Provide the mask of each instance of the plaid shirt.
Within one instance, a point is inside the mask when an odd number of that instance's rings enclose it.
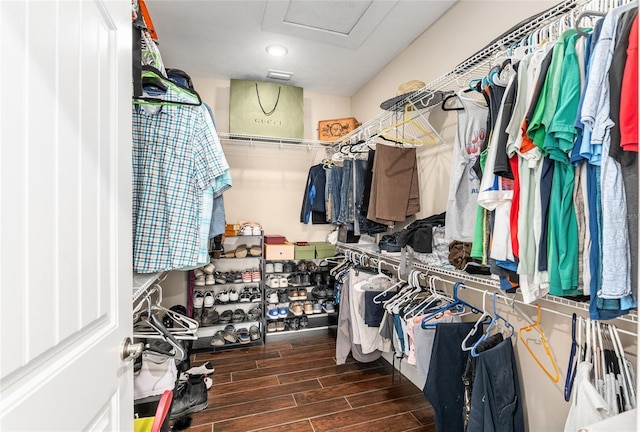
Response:
[[[216,177],[229,168],[214,130],[209,127],[202,106],[168,106],[152,107],[133,105],[133,241],[134,271],[143,274],[197,265],[200,246],[201,211],[203,191],[214,183]],[[167,101],[187,101],[187,97],[169,88],[163,98]]]

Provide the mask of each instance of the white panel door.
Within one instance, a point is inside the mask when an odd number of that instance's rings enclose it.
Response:
[[[131,167],[131,0],[66,0],[20,1],[0,0],[0,431],[132,430],[132,364],[120,361],[120,344],[131,332]]]

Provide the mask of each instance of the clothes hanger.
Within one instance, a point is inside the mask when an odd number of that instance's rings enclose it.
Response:
[[[579,355],[576,355],[579,344],[576,337],[580,338],[580,334],[576,327],[578,325],[576,313],[572,313],[572,337],[569,360],[565,381],[564,392],[564,399],[568,402],[570,398],[575,378],[577,366],[579,362]]]
[[[379,136],[385,139],[392,140],[404,144],[417,145],[429,145],[438,143],[434,134],[435,130],[424,116],[410,104],[406,103],[404,109],[402,119],[394,124],[385,128],[380,132]],[[422,119],[426,126],[426,129],[418,120]],[[413,116],[409,113],[417,112],[417,115]],[[390,133],[395,131],[395,134]]]
[[[481,312],[474,306],[459,298],[458,295],[458,288],[464,288],[465,286],[463,282],[455,282],[453,289],[453,302],[444,306],[433,312],[424,317],[421,324],[422,328],[428,328],[437,325],[428,323],[430,319],[447,310],[453,308],[459,312],[464,311],[465,307],[468,307],[472,312],[477,313]]]
[[[634,409],[637,405],[635,382],[631,370],[631,366],[627,359],[624,356],[624,349],[620,340],[617,327],[610,324],[609,328],[612,334],[612,338],[615,350],[619,360],[621,363],[622,374],[623,380],[626,385],[625,387],[628,397],[629,405]]]
[[[527,349],[538,365],[554,383],[558,382],[560,378],[559,370],[553,355],[547,341],[546,337],[542,328],[540,325],[541,311],[540,305],[536,304],[537,312],[537,317],[535,323],[520,328],[519,333],[519,337],[526,349]],[[547,369],[533,351],[527,341],[528,340],[524,338],[523,333],[533,331],[538,332],[546,355],[549,359],[553,368],[553,373]]]
[[[346,250],[342,262],[338,263],[338,265],[332,268],[329,272],[330,276],[335,276],[340,270],[350,264],[350,261],[348,257],[351,251],[350,250]]]
[[[149,293],[143,300],[147,302],[148,306],[147,313],[148,316],[156,316],[158,311],[168,315],[172,318],[174,327],[170,329],[162,327],[178,339],[189,340],[197,340],[196,332],[199,326],[195,320],[161,305],[162,297],[162,291],[160,285],[156,284]],[[149,329],[144,325],[149,321],[142,318],[139,310],[134,316],[134,321],[140,325],[134,328],[134,336],[142,338],[157,338],[157,329]],[[155,298],[155,301],[151,301]]]
[[[376,290],[377,289],[364,289],[364,286],[372,283],[380,279],[389,281],[393,281],[393,279],[382,271],[382,265],[383,261],[379,260],[377,266],[378,268],[378,272],[374,274],[369,278],[363,281],[357,283],[353,285],[354,290],[360,291],[360,292]]]
[[[623,376],[623,365],[622,358],[615,345],[612,330],[612,325],[604,324],[604,329],[603,340],[605,344],[608,363],[609,372],[613,377],[616,384],[615,389],[618,412],[623,412],[632,409],[629,397],[630,396],[627,388],[626,377]]]
[[[179,84],[172,81],[167,78],[157,69],[152,66],[147,65],[143,65],[141,76],[143,86],[150,85],[159,89],[160,91],[165,92],[170,88],[175,91],[178,95],[183,97],[183,100],[166,100],[161,97],[141,96],[133,97],[133,103],[141,105],[181,106],[198,106],[202,105],[202,101],[198,93],[193,90],[183,87]]]
[[[445,97],[442,102],[440,106],[443,111],[462,111],[466,108],[459,106],[447,107],[447,102],[454,99],[455,99],[457,102],[458,98],[457,94],[453,94]],[[467,89],[463,91],[467,92],[472,90]]]
[[[470,331],[461,342],[461,349],[464,351],[470,351],[474,346],[467,346],[468,340],[484,325],[490,323],[485,321],[488,318],[493,319],[491,315],[487,310],[486,305],[486,296],[488,292],[485,290],[483,293],[483,304],[482,308],[483,312],[474,325]]]
[[[451,297],[447,296],[442,293],[437,291],[435,287],[435,281],[438,280],[445,282],[445,280],[438,277],[434,275],[429,275],[427,281],[428,281],[427,286],[428,286],[430,295],[424,299],[413,308],[405,314],[405,320],[410,316],[415,317],[417,313],[422,313],[425,309],[429,309],[431,305],[437,305],[444,301],[450,303],[454,301]],[[418,323],[422,321],[420,320]]]
[[[476,349],[479,347],[480,343],[485,341],[490,335],[494,325],[501,323],[504,327],[505,330],[509,330],[510,334],[504,338],[506,339],[512,337],[515,331],[514,327],[503,317],[498,313],[495,302],[497,293],[493,293],[492,301],[493,311],[493,318],[490,322],[482,336],[476,342],[472,347],[471,351],[471,355],[478,358],[479,354]]]
[[[422,288],[419,283],[419,275],[421,272],[412,269],[407,278],[406,285],[393,297],[385,302],[384,306],[387,311],[391,312],[397,309],[398,311],[415,293],[422,291]]]
[[[136,327],[140,328],[142,326],[148,329],[149,328],[153,330],[152,334],[144,332],[140,335],[138,332],[134,331],[134,337],[143,338],[160,338],[169,343],[174,348],[174,352],[168,354],[173,356],[178,360],[183,361],[187,356],[185,350],[173,334],[168,331],[153,312],[152,307],[151,299],[148,295],[144,301],[148,303],[147,316],[141,318],[134,326],[135,331]]]
[[[590,34],[579,26],[581,20],[585,18],[604,17],[606,16],[606,13],[593,10],[588,11],[584,11],[579,14],[574,23],[574,28],[580,36],[586,37]]]
[[[395,296],[390,299],[386,301],[384,306],[390,313],[395,307],[399,308],[406,300],[418,291],[421,291],[421,287],[416,282],[416,278],[415,274],[420,272],[412,269],[407,280],[407,285],[400,290]]]

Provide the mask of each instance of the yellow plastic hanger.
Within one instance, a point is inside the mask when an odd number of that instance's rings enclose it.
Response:
[[[547,341],[546,337],[540,325],[541,311],[540,305],[536,304],[537,312],[537,317],[535,322],[519,329],[519,337],[526,348],[540,367],[550,378],[555,383],[559,382],[560,376],[559,370]],[[554,373],[552,374],[542,363],[535,354],[523,336],[523,332],[536,331],[539,335],[546,354],[550,360],[553,367]]]
[[[408,102],[405,106],[402,120],[390,126],[385,128],[380,132],[379,136],[383,138],[397,143],[415,145],[425,145],[436,144],[437,141],[432,132],[433,128],[420,112],[415,116],[409,114],[416,111]],[[430,130],[424,128],[420,121],[417,120],[423,118],[422,122],[427,124]]]

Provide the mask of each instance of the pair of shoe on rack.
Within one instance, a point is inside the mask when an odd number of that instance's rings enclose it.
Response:
[[[279,275],[271,275],[269,276],[268,276],[265,282],[266,285],[271,288],[280,288],[287,287],[289,283],[288,279],[286,276],[282,275],[278,276]]]
[[[224,258],[244,258],[248,256],[254,257],[258,257],[262,255],[262,250],[261,246],[257,245],[253,245],[239,244],[236,248],[232,250],[228,250],[224,252]]]
[[[240,230],[238,234],[242,236],[261,236],[262,234],[262,229],[261,225],[255,222],[244,222],[246,223],[242,223]]]
[[[215,299],[212,291],[197,291],[194,293],[193,306],[193,317],[202,327],[211,326],[219,321],[219,313],[214,309]]]
[[[285,329],[285,322],[281,320],[282,321],[272,321],[268,322],[267,327],[267,332],[284,331]]]
[[[215,267],[212,263],[209,263],[204,266],[194,269],[195,282],[195,286],[199,287],[203,286],[207,286],[214,285],[215,283],[214,273]]]
[[[312,271],[310,272],[316,271],[318,267],[316,263],[312,261],[306,261],[302,260],[298,262],[297,266],[297,270],[302,272],[307,271]]]

